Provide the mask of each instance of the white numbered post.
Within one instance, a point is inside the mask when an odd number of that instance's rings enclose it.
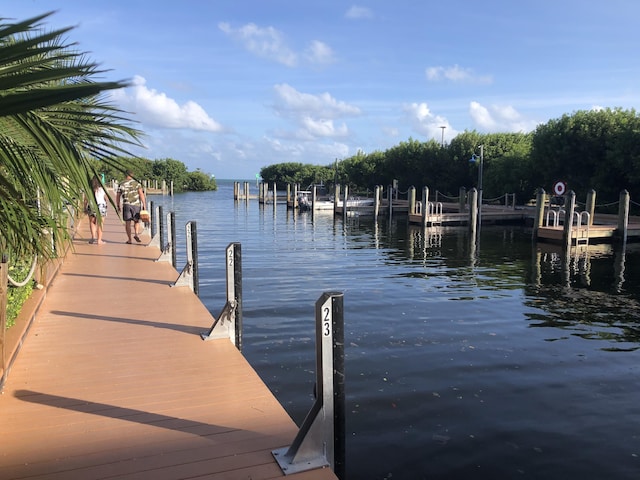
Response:
[[[272,453],[285,475],[292,474],[316,468],[331,467],[339,478],[344,478],[344,457],[345,453],[344,436],[345,429],[344,360],[344,331],[343,294],[338,292],[325,292],[316,303],[316,398],[291,446],[275,450]]]

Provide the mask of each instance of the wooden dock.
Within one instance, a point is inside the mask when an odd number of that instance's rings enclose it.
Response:
[[[515,209],[503,206],[483,205],[481,217],[482,224],[506,224],[513,223],[524,224],[528,218],[531,218],[531,212],[524,209]],[[434,226],[438,225],[447,226],[469,225],[470,216],[470,212],[459,212],[459,208],[458,204],[450,203],[444,203],[442,213],[427,215],[426,222],[426,226]],[[408,220],[410,224],[422,225],[424,221],[422,214],[413,213],[409,213]]]
[[[239,351],[227,339],[203,341],[199,334],[211,326],[214,318],[188,287],[170,287],[179,275],[170,263],[154,261],[161,255],[157,248],[145,246],[149,235],[142,235],[143,244],[126,245],[124,227],[111,210],[105,224],[105,245],[88,244],[88,224],[83,220],[74,242],[74,251],[69,253],[42,302],[8,376],[0,398],[0,479],[234,479],[261,479],[284,478],[271,450],[290,446],[299,429]],[[296,480],[320,480],[337,478],[328,467],[286,476]]]

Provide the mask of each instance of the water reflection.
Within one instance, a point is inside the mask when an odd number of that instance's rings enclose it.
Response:
[[[300,423],[312,404],[315,361],[313,338],[313,303],[323,290],[345,291],[347,402],[347,476],[350,480],[392,478],[621,478],[634,478],[640,453],[638,397],[640,390],[638,359],[639,351],[640,250],[636,244],[567,255],[551,246],[532,243],[530,232],[518,227],[482,227],[480,244],[473,244],[466,229],[408,227],[403,217],[375,222],[364,217],[334,218],[332,214],[299,215],[283,207],[260,209],[255,202],[233,204],[230,194],[220,192],[212,202],[211,197],[186,195],[176,199],[176,208],[185,211],[178,224],[197,216],[201,261],[211,265],[206,274],[201,270],[203,300],[216,315],[224,296],[224,264],[221,254],[231,240],[243,243],[244,354],[294,419]]]
[[[395,248],[386,254],[397,262],[399,253],[405,260],[424,268],[399,274],[411,278],[431,279],[436,275],[446,274],[452,282],[460,277],[484,290],[522,289],[525,295],[524,305],[536,310],[525,314],[531,326],[561,329],[557,335],[550,335],[549,340],[558,340],[569,334],[588,340],[599,340],[607,342],[601,349],[622,351],[637,350],[640,343],[640,297],[636,282],[629,285],[625,276],[629,244],[598,244],[574,246],[566,252],[558,245],[532,242],[528,231],[519,227],[484,227],[482,249],[474,242],[471,233],[465,228],[453,228],[409,226],[404,237],[399,229],[386,226],[387,235],[381,240],[378,230],[373,230],[377,249],[382,242]],[[631,245],[636,267],[639,249],[637,245]],[[476,297],[460,295],[460,299]],[[361,223],[360,228],[368,228]]]

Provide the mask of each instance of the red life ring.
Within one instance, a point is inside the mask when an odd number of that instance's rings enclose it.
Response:
[[[566,185],[563,181],[559,181],[554,184],[553,189],[555,195],[564,195],[566,191]]]

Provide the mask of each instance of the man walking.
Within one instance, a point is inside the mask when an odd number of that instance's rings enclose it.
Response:
[[[122,212],[122,218],[125,223],[125,229],[128,239],[126,243],[131,244],[133,238],[136,242],[140,243],[139,233],[140,209],[146,209],[146,200],[142,186],[138,181],[133,178],[133,172],[127,169],[125,181],[119,185],[116,198],[116,204],[118,212]],[[119,203],[122,198],[122,209]]]

